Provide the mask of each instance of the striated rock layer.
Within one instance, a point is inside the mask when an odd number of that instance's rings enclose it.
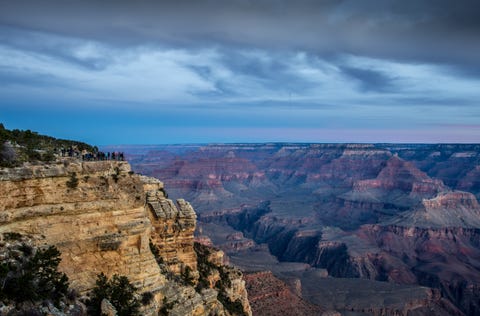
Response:
[[[165,197],[163,183],[155,179],[137,175],[131,172],[129,163],[118,161],[82,162],[70,159],[47,165],[25,165],[18,168],[0,169],[0,233],[13,232],[31,236],[36,246],[54,245],[63,253],[59,269],[68,275],[71,286],[84,295],[93,288],[97,276],[101,271],[110,277],[114,274],[125,275],[142,292],[152,292],[155,300],[148,306],[144,307],[142,313],[146,315],[156,315],[160,309],[166,310],[165,301],[173,298],[168,307],[172,315],[236,315],[227,310],[217,298],[218,291],[206,289],[199,293],[190,285],[184,284],[177,279],[188,267],[196,283],[198,279],[197,259],[193,246],[193,236],[196,218],[195,212],[188,202],[179,199],[176,205]],[[225,290],[245,296],[242,307],[250,315],[245,289],[239,275]],[[161,270],[158,259],[167,264],[168,273],[179,276],[172,279]],[[157,247],[160,258],[155,258],[151,247]]]
[[[194,271],[196,270],[196,256],[193,247],[193,235],[196,225],[196,215],[193,209],[189,203],[182,199],[177,200],[177,206],[170,200],[165,198],[163,188],[163,183],[151,177],[145,187],[148,215],[153,227],[151,236],[152,242],[157,248],[161,256],[166,262],[172,272],[179,274],[187,266]]]
[[[5,232],[11,231],[34,236],[37,244],[55,245],[62,253],[60,269],[68,275],[73,287],[84,293],[93,287],[98,273],[127,275],[136,286],[148,291],[158,291],[165,281],[149,248],[151,224],[146,215],[144,206],[145,200],[142,183],[139,177],[130,173],[130,165],[125,162],[84,162],[66,161],[61,164],[23,167],[12,169],[4,169],[0,177],[0,231]],[[78,185],[66,185],[75,179]]]

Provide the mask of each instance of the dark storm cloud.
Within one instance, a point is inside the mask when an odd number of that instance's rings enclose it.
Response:
[[[364,69],[353,67],[343,66],[339,66],[343,73],[357,80],[359,82],[361,90],[367,91],[388,92],[394,90],[395,79],[381,72],[368,69]]]
[[[17,0],[0,2],[0,23],[11,28],[44,32],[95,40],[115,45],[137,45],[154,44],[179,46],[183,47],[217,45],[258,48],[262,49],[301,50],[325,56],[341,53],[400,60],[451,64],[467,70],[477,69],[480,62],[480,1],[423,0],[399,1],[375,0],[316,1],[242,0],[226,1],[222,0],[200,1],[196,0],[166,1],[36,1]]]
[[[268,52],[268,56],[266,52],[250,52],[230,50],[223,50],[222,55],[221,62],[228,67],[231,72],[250,80],[254,81],[258,84],[272,90],[276,88],[281,87],[291,93],[305,91],[306,89],[318,86],[318,83],[313,83],[298,75],[292,74],[292,66],[295,67],[295,64],[291,64],[292,60],[274,52]],[[308,64],[314,66],[316,60],[311,60],[306,56]]]
[[[10,27],[0,27],[0,43],[7,46],[23,51],[40,54],[54,58],[67,63],[70,63],[93,70],[99,70],[104,69],[109,62],[109,56],[98,56],[95,58],[79,58],[72,54],[77,48],[79,41],[77,40],[66,37],[54,40],[49,36],[43,33],[33,32],[28,32]]]

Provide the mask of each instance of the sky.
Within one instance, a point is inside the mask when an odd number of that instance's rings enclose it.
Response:
[[[95,145],[236,142],[446,142],[479,143],[480,136],[480,2],[475,0],[298,0],[209,0],[146,1],[0,0],[0,122],[10,129],[28,129],[57,137],[85,141]]]

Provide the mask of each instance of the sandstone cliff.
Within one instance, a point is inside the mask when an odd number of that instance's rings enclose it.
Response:
[[[94,285],[97,274],[104,272],[108,277],[114,274],[125,275],[142,292],[152,292],[154,301],[143,309],[145,315],[157,314],[159,310],[166,309],[165,302],[174,297],[167,307],[175,315],[188,315],[205,315],[214,312],[220,315],[232,315],[218,299],[218,291],[206,289],[198,293],[193,286],[198,281],[197,258],[193,248],[193,234],[196,218],[193,208],[183,200],[178,200],[176,205],[164,196],[163,185],[160,181],[134,174],[127,162],[113,161],[81,162],[70,158],[53,164],[25,165],[21,167],[0,169],[0,233],[14,232],[31,236],[35,246],[54,245],[62,252],[62,258],[59,269],[68,275],[71,286],[82,294],[87,293]],[[193,284],[183,284],[179,277],[187,266],[193,277]],[[242,293],[241,274],[235,286],[226,290]],[[242,307],[249,314],[248,301],[244,298]],[[152,252],[152,245],[159,250],[159,259]],[[166,270],[160,269],[159,260],[166,263]]]

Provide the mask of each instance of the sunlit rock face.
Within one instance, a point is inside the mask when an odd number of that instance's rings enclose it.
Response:
[[[126,276],[138,289],[140,293],[152,292],[154,300],[142,308],[142,315],[157,315],[168,301],[169,314],[174,315],[234,315],[218,300],[219,290],[213,287],[199,292],[190,284],[185,284],[180,278],[188,266],[194,284],[200,282],[197,267],[197,257],[194,247],[194,232],[196,225],[196,215],[191,205],[183,199],[178,199],[176,203],[166,198],[163,183],[156,179],[134,174],[127,162],[112,161],[81,162],[72,158],[52,164],[25,165],[21,167],[0,169],[0,233],[13,232],[29,236],[34,246],[55,245],[61,252],[60,270],[67,274],[71,286],[83,296],[94,287],[97,275],[102,272],[109,276],[117,274]],[[251,314],[243,279],[241,274],[231,274],[229,285],[222,287],[222,291],[234,299],[241,298],[241,305],[247,315]],[[159,261],[166,263],[165,271],[160,268]],[[159,249],[158,254],[152,253],[152,247]]]
[[[124,162],[66,162],[53,165],[30,166],[2,170],[0,185],[0,204],[1,222],[0,231],[13,231],[33,236],[38,244],[56,245],[63,255],[59,268],[69,276],[71,284],[81,292],[89,291],[95,284],[96,275],[102,271],[111,275],[115,274],[127,275],[133,283],[148,291],[158,290],[164,282],[164,278],[161,274],[149,247],[151,223],[146,214],[144,206],[145,200],[143,185],[138,176],[131,173],[129,164]]]

